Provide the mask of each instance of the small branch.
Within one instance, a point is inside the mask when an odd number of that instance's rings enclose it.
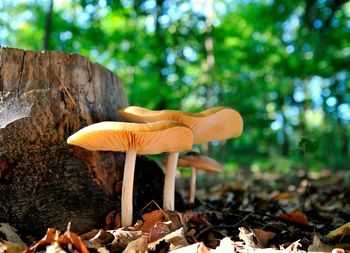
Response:
[[[210,226],[205,228],[200,231],[196,237],[197,240],[202,235],[208,231],[214,229],[220,229],[231,228],[229,229],[237,228],[239,226],[251,216],[256,212],[253,212],[255,211],[251,212],[240,220],[240,221],[232,225],[220,225]]]
[[[161,208],[155,200],[151,200],[148,204],[144,205],[146,206],[144,207],[139,211],[140,215],[150,204],[154,203],[158,209],[162,212],[165,218],[169,221],[171,221],[171,220],[164,210]]]
[[[62,81],[57,74],[55,74],[57,79],[58,79],[64,90],[74,105],[75,107],[76,105],[76,104],[73,98],[66,87],[63,83]]]

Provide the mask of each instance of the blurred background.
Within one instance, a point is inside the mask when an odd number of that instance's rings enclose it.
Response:
[[[312,171],[349,169],[350,143],[350,2],[343,0],[296,0],[284,1],[262,0],[149,0],[145,1],[133,0],[114,1],[110,0],[1,0],[0,5],[0,45],[33,50],[55,50],[78,53],[105,66],[119,76],[124,82],[130,105],[137,105],[152,109],[180,109],[191,112],[197,112],[210,107],[223,105],[233,107],[241,113],[245,123],[243,135],[239,138],[195,148],[225,163],[228,171],[242,168],[256,173],[260,171],[274,171],[285,173],[300,168],[305,168]]]

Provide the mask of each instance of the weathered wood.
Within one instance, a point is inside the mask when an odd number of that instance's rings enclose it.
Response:
[[[24,233],[36,234],[42,236],[48,227],[53,226],[63,230],[70,221],[74,230],[80,232],[101,226],[104,216],[111,210],[120,210],[119,195],[122,183],[124,155],[120,153],[104,152],[91,152],[65,144],[67,137],[83,127],[92,123],[108,120],[119,120],[115,113],[116,108],[128,105],[121,81],[106,69],[76,54],[68,54],[56,52],[39,53],[14,49],[0,48],[0,90],[3,96],[9,92],[33,104],[29,116],[13,122],[0,130],[0,222],[8,222]],[[139,158],[136,165],[135,196],[136,212],[152,199],[160,202],[163,182],[162,170],[155,163],[143,158]]]

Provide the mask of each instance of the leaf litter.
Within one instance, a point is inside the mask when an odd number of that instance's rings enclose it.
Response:
[[[314,179],[308,178],[306,183],[301,179],[292,178],[290,182],[299,181],[294,186],[286,185],[285,178],[276,181],[278,185],[272,188],[267,185],[267,181],[261,180],[257,183],[245,186],[227,185],[219,189],[212,189],[205,195],[211,197],[197,199],[195,207],[183,212],[171,211],[164,211],[158,205],[151,211],[141,210],[142,215],[132,227],[120,227],[120,214],[116,212],[107,215],[105,227],[100,229],[93,228],[90,232],[80,235],[70,231],[70,224],[64,233],[53,228],[49,228],[46,235],[42,239],[30,246],[25,245],[16,232],[9,224],[0,224],[0,252],[23,252],[27,253],[42,252],[79,252],[83,253],[92,252],[172,252],[176,253],[239,252],[333,252],[350,252],[350,207],[348,201],[350,187],[346,180],[346,175],[339,173],[331,177],[327,176]]]

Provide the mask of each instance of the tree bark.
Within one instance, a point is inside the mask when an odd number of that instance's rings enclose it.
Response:
[[[5,102],[10,97],[15,97],[32,105],[29,115],[6,125],[5,117],[0,118],[0,151],[0,222],[8,222],[25,234],[43,236],[47,228],[52,226],[63,230],[71,221],[73,231],[82,232],[102,226],[105,215],[112,210],[120,211],[120,198],[124,161],[124,154],[109,152],[92,152],[68,145],[65,140],[72,134],[86,125],[107,120],[119,121],[115,110],[128,104],[121,81],[105,68],[78,55],[53,52],[40,53],[0,47],[0,112],[8,109]],[[139,157],[136,163],[135,173],[134,202],[137,211],[154,198],[161,206],[163,179],[163,173],[156,163]]]

